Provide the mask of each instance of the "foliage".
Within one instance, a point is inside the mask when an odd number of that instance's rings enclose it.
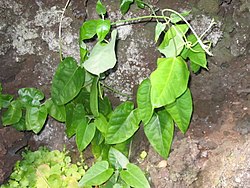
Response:
[[[72,164],[70,158],[65,151],[61,152],[57,150],[51,151],[45,148],[40,147],[37,151],[33,152],[28,150],[22,153],[23,159],[15,164],[14,170],[11,175],[9,180],[6,184],[1,186],[1,188],[22,188],[26,187],[49,188],[51,187],[56,188],[66,187],[71,188],[78,188],[78,180],[85,174],[85,170],[83,168],[83,163],[76,164]]]
[[[188,87],[190,71],[197,72],[202,68],[207,68],[206,53],[211,53],[183,16],[187,15],[191,12],[184,12],[180,14],[170,9],[164,9],[159,16],[154,11],[152,16],[145,16],[123,20],[113,23],[105,17],[107,12],[105,6],[98,0],[96,6],[96,10],[101,19],[88,20],[81,25],[79,41],[80,51],[80,60],[79,64],[73,57],[66,57],[60,63],[52,80],[51,97],[43,102],[44,96],[42,92],[34,88],[23,88],[18,91],[19,97],[14,100],[12,96],[0,94],[0,108],[8,108],[2,116],[3,126],[12,125],[19,130],[30,130],[36,133],[41,131],[48,114],[58,121],[66,123],[66,133],[68,137],[76,136],[76,143],[79,151],[83,151],[87,146],[91,146],[93,154],[98,162],[90,168],[79,182],[79,186],[88,187],[99,185],[103,187],[149,187],[147,180],[142,171],[136,166],[130,163],[127,157],[129,152],[128,146],[142,121],[145,134],[153,148],[164,158],[168,157],[173,139],[175,124],[183,134],[187,131],[191,118],[193,107],[191,93]],[[155,29],[155,42],[159,44],[158,50],[162,55],[157,61],[157,67],[148,78],[141,82],[137,92],[137,109],[131,101],[125,101],[113,110],[110,100],[103,94],[102,81],[107,76],[106,72],[114,67],[116,63],[115,47],[117,34],[117,29],[111,29],[113,25],[144,19],[152,19],[153,17],[157,22]],[[140,0],[120,0],[120,11],[125,14],[134,1],[139,8],[149,7],[152,12],[154,8]],[[97,41],[94,47],[89,51],[88,44],[89,39]],[[189,34],[190,29],[194,34]],[[166,16],[166,12],[171,13]]]

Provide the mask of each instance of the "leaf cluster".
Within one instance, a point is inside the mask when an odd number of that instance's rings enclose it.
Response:
[[[129,163],[129,145],[141,123],[143,124],[144,132],[153,148],[164,158],[168,157],[173,139],[175,124],[183,134],[187,131],[191,118],[193,108],[191,92],[188,86],[191,71],[196,73],[202,68],[207,68],[206,52],[198,36],[189,33],[190,25],[182,18],[190,13],[188,12],[178,13],[172,12],[169,16],[165,16],[162,10],[162,16],[146,16],[132,19],[155,18],[157,22],[155,29],[155,43],[159,43],[158,51],[163,55],[157,60],[156,68],[149,77],[142,81],[138,89],[136,99],[137,105],[129,101],[125,101],[113,109],[109,98],[105,96],[102,81],[108,76],[107,72],[115,66],[117,60],[115,50],[117,30],[112,28],[111,20],[105,18],[107,12],[105,6],[98,0],[96,6],[96,11],[100,15],[99,19],[85,21],[80,28],[79,40],[80,54],[80,63],[72,57],[66,57],[59,64],[52,81],[51,98],[45,100],[42,92],[34,88],[23,88],[18,91],[19,96],[14,101],[12,96],[0,93],[0,108],[7,108],[2,117],[3,125],[12,125],[19,130],[30,130],[36,133],[41,131],[48,115],[61,122],[66,124],[66,133],[69,138],[75,136],[76,143],[78,150],[82,151],[90,146],[93,154],[98,162],[89,169],[79,182],[79,186],[88,187],[100,185],[102,187],[149,187],[146,177],[136,165]],[[121,12],[126,13],[134,0],[121,0],[120,5]],[[143,8],[146,4],[142,1],[136,0],[137,7]],[[96,42],[94,46],[90,48],[87,43],[91,40]],[[123,20],[124,24],[129,20]],[[43,169],[48,167],[43,165]]]

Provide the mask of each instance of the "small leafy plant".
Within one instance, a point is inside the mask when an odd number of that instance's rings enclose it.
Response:
[[[83,162],[79,162],[79,164],[71,164],[71,158],[68,156],[66,151],[61,152],[57,150],[51,151],[45,148],[40,147],[37,151],[33,152],[28,150],[22,153],[23,159],[17,162],[11,175],[9,180],[6,184],[1,186],[1,188],[29,188],[33,187],[42,188],[47,188],[51,187],[56,188],[60,188],[64,187],[71,188],[78,188],[78,181],[85,173],[83,166]]]
[[[170,9],[161,10],[161,15],[157,15],[152,6],[140,0],[135,1],[139,8],[149,7],[153,11],[153,15],[145,16],[112,22],[106,18],[106,7],[98,0],[96,6],[96,12],[100,15],[100,19],[88,20],[81,25],[79,41],[80,51],[80,60],[79,64],[73,57],[63,58],[60,50],[61,61],[52,80],[51,98],[44,101],[44,93],[34,88],[23,88],[18,91],[19,96],[15,101],[11,95],[0,95],[0,107],[7,108],[2,118],[3,125],[12,125],[19,130],[30,130],[37,134],[41,131],[48,115],[61,122],[66,124],[66,133],[69,138],[75,135],[76,144],[80,152],[90,146],[97,162],[89,169],[79,182],[80,187],[98,186],[103,187],[150,187],[148,181],[139,167],[129,162],[129,146],[142,121],[145,134],[153,148],[164,158],[168,157],[173,139],[175,124],[183,134],[187,131],[190,121],[193,109],[191,93],[188,86],[191,71],[196,73],[202,68],[207,69],[206,53],[212,55],[209,49],[209,45],[205,45],[203,41],[206,32],[214,25],[213,21],[208,29],[199,37],[185,18],[190,12],[179,13]],[[104,86],[103,81],[107,75],[106,71],[113,68],[116,63],[115,47],[117,34],[117,30],[112,28],[118,24],[139,21],[145,19],[154,19],[157,23],[155,29],[155,42],[160,44],[158,49],[162,56],[157,61],[157,67],[148,78],[142,81],[137,92],[137,109],[131,101],[125,101],[113,110],[110,100],[104,94]],[[134,0],[121,0],[120,5],[121,12],[125,14]],[[88,40],[97,40],[93,48],[89,51]]]

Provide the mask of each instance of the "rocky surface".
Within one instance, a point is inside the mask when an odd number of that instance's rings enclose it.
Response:
[[[249,26],[250,14],[250,6],[248,1],[242,0],[219,0],[196,0],[186,1],[178,0],[157,0],[150,2],[159,8],[171,8],[179,11],[192,9],[191,23],[201,34],[206,28],[214,17],[218,24],[208,38],[214,42],[213,52],[214,56],[209,58],[209,71],[202,71],[197,75],[192,75],[192,79],[190,84],[194,101],[194,113],[189,130],[184,136],[176,130],[175,137],[169,159],[165,160],[158,156],[148,144],[144,135],[140,130],[132,150],[132,160],[140,165],[147,173],[153,188],[178,187],[250,187],[250,109],[250,39],[250,30]],[[7,0],[0,2],[0,80],[6,93],[15,94],[18,88],[25,87],[37,87],[49,95],[51,80],[56,67],[59,62],[59,51],[58,28],[62,12],[66,2],[56,1]],[[118,63],[115,71],[111,72],[110,77],[106,80],[106,84],[124,93],[134,95],[138,84],[154,70],[156,60],[158,56],[153,39],[154,33],[154,23],[143,23],[118,27],[119,34],[118,51]],[[78,29],[85,18],[93,18],[97,16],[94,12],[95,5],[93,1],[75,0],[67,8],[62,24],[62,51],[65,56],[69,55],[79,59],[78,46]],[[0,128],[0,182],[4,180],[10,172],[15,160],[20,159],[16,153],[28,143],[23,133],[19,133],[9,128]],[[36,148],[40,145],[45,145],[53,149],[61,149],[65,143],[73,143],[65,137],[63,125],[49,119],[43,132],[29,140],[30,147]],[[124,17],[119,13],[117,2],[105,0],[104,3],[108,5],[109,17],[114,20],[148,14],[147,10],[140,10],[134,9]],[[120,96],[116,96],[111,98],[115,106],[126,98]],[[148,156],[142,161],[139,156],[142,151],[146,151]],[[67,145],[74,153],[74,145]]]
[[[27,146],[29,135],[24,133],[18,132],[13,128],[4,128],[0,129],[0,183],[2,183],[8,178],[12,171],[12,169],[16,161],[21,159],[20,153],[25,146]]]

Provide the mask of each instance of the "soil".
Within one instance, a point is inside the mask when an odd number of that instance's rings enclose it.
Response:
[[[191,24],[200,32],[204,31],[213,17],[217,21],[217,25],[207,38],[214,42],[213,52],[214,56],[208,58],[209,70],[203,70],[198,74],[192,74],[190,85],[194,102],[194,112],[188,132],[184,135],[176,130],[171,152],[167,160],[162,159],[149,145],[142,130],[138,131],[132,150],[132,161],[140,165],[147,174],[152,187],[159,188],[171,187],[175,188],[184,187],[214,187],[218,188],[223,187],[250,187],[250,49],[250,3],[245,0],[192,0],[188,1],[176,0],[151,0],[151,3],[160,8],[171,8],[179,11],[192,9]],[[42,90],[48,98],[53,74],[59,61],[58,48],[58,29],[61,12],[66,2],[56,1],[7,0],[0,3],[0,80],[3,86],[4,93],[16,94],[18,89],[24,87],[36,87]],[[118,58],[118,63],[115,71],[111,72],[105,83],[119,91],[134,96],[137,87],[141,80],[148,76],[155,67],[156,60],[158,56],[153,39],[154,35],[154,23],[143,23],[119,27]],[[66,144],[73,154],[77,155],[74,139],[68,140],[64,133],[64,125],[49,118],[41,134],[35,135],[25,132],[19,132],[10,127],[0,127],[0,184],[6,181],[13,168],[15,161],[20,159],[20,153],[25,146],[35,149],[43,144],[51,149],[62,149]],[[95,5],[93,1],[73,0],[66,10],[62,25],[63,52],[65,56],[69,55],[79,59],[78,46],[78,29],[85,18],[93,18],[97,16],[94,12]],[[124,17],[119,13],[117,2],[105,0],[104,3],[108,5],[109,16],[113,21]],[[125,17],[148,14],[147,10],[138,10],[132,7],[132,12],[128,13]],[[116,95],[111,98],[115,106],[126,98]],[[147,156],[144,160],[140,159],[141,151],[147,151]]]

